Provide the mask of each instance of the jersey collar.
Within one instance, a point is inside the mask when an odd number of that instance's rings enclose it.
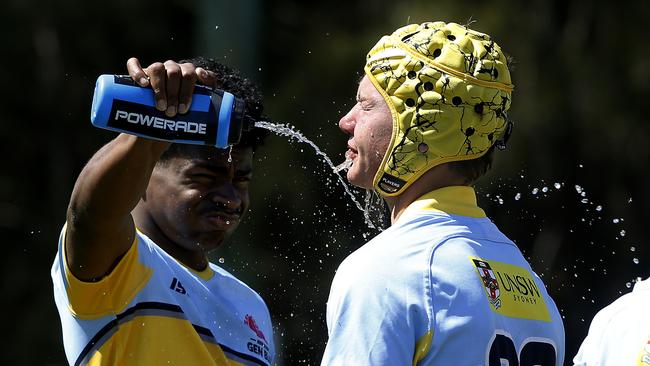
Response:
[[[468,186],[448,186],[432,191],[420,197],[408,206],[401,216],[408,216],[416,212],[423,211],[444,212],[451,215],[455,215],[466,216],[476,218],[485,218],[486,214],[481,208],[477,206],[476,194],[473,188]]]
[[[150,238],[138,228],[136,227],[137,233],[145,237],[157,246],[163,252],[182,266],[195,275],[201,278],[206,281],[210,280],[214,276],[214,272],[209,263],[208,262],[206,268],[200,271],[195,270],[186,265],[169,254]]]
[[[214,276],[214,272],[208,263],[205,269],[198,271],[191,268],[179,261],[179,263],[180,263],[191,272],[206,281],[210,280]]]

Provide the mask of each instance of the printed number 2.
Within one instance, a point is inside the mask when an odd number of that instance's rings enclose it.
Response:
[[[555,348],[553,344],[537,339],[526,342],[522,348],[519,357],[512,339],[506,335],[502,334],[496,334],[494,339],[490,346],[488,357],[488,366],[502,366],[502,360],[507,361],[507,366],[555,366],[557,357]]]

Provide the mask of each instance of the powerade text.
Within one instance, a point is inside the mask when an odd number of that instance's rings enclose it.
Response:
[[[138,124],[164,130],[179,131],[190,133],[206,135],[206,124],[188,121],[176,121],[138,113],[128,112],[120,110],[117,110],[115,114],[115,120],[125,120],[130,123],[134,124]]]

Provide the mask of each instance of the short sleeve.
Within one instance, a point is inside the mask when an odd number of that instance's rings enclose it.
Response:
[[[148,281],[153,271],[141,262],[139,252],[139,236],[137,235],[129,249],[109,275],[96,282],[85,282],[78,279],[71,273],[68,267],[64,249],[66,229],[64,225],[60,236],[57,255],[52,270],[54,282],[59,282],[60,286],[54,286],[64,292],[58,296],[64,296],[70,311],[76,317],[84,319],[94,319],[113,313],[119,313],[128,305],[135,295]]]

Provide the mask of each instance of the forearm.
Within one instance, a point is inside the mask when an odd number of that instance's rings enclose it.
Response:
[[[129,135],[122,134],[102,148],[92,157],[79,176],[73,190],[68,208],[64,247],[67,263],[73,275],[82,280],[93,281],[100,279],[109,274],[116,264],[131,247],[136,235],[135,225],[131,213],[145,194],[153,170],[162,153],[169,147],[170,143],[148,140]],[[151,87],[154,92],[154,97],[158,109],[165,112],[168,117],[173,117],[178,110],[179,101],[185,106],[180,112],[185,113],[190,104],[194,85],[197,79],[196,70],[192,64],[178,64],[172,61],[161,63],[154,63],[143,70],[137,59],[131,58],[127,63],[128,74],[143,87]],[[200,81],[207,85],[214,85],[216,74],[203,71],[198,76]]]
[[[153,168],[162,154],[168,147],[170,143],[148,140],[129,135],[121,134],[97,152],[90,160],[82,171],[75,185],[68,210],[68,222],[83,223],[87,222],[102,223],[108,227],[112,223],[118,224],[129,217],[130,213],[145,193]]]

